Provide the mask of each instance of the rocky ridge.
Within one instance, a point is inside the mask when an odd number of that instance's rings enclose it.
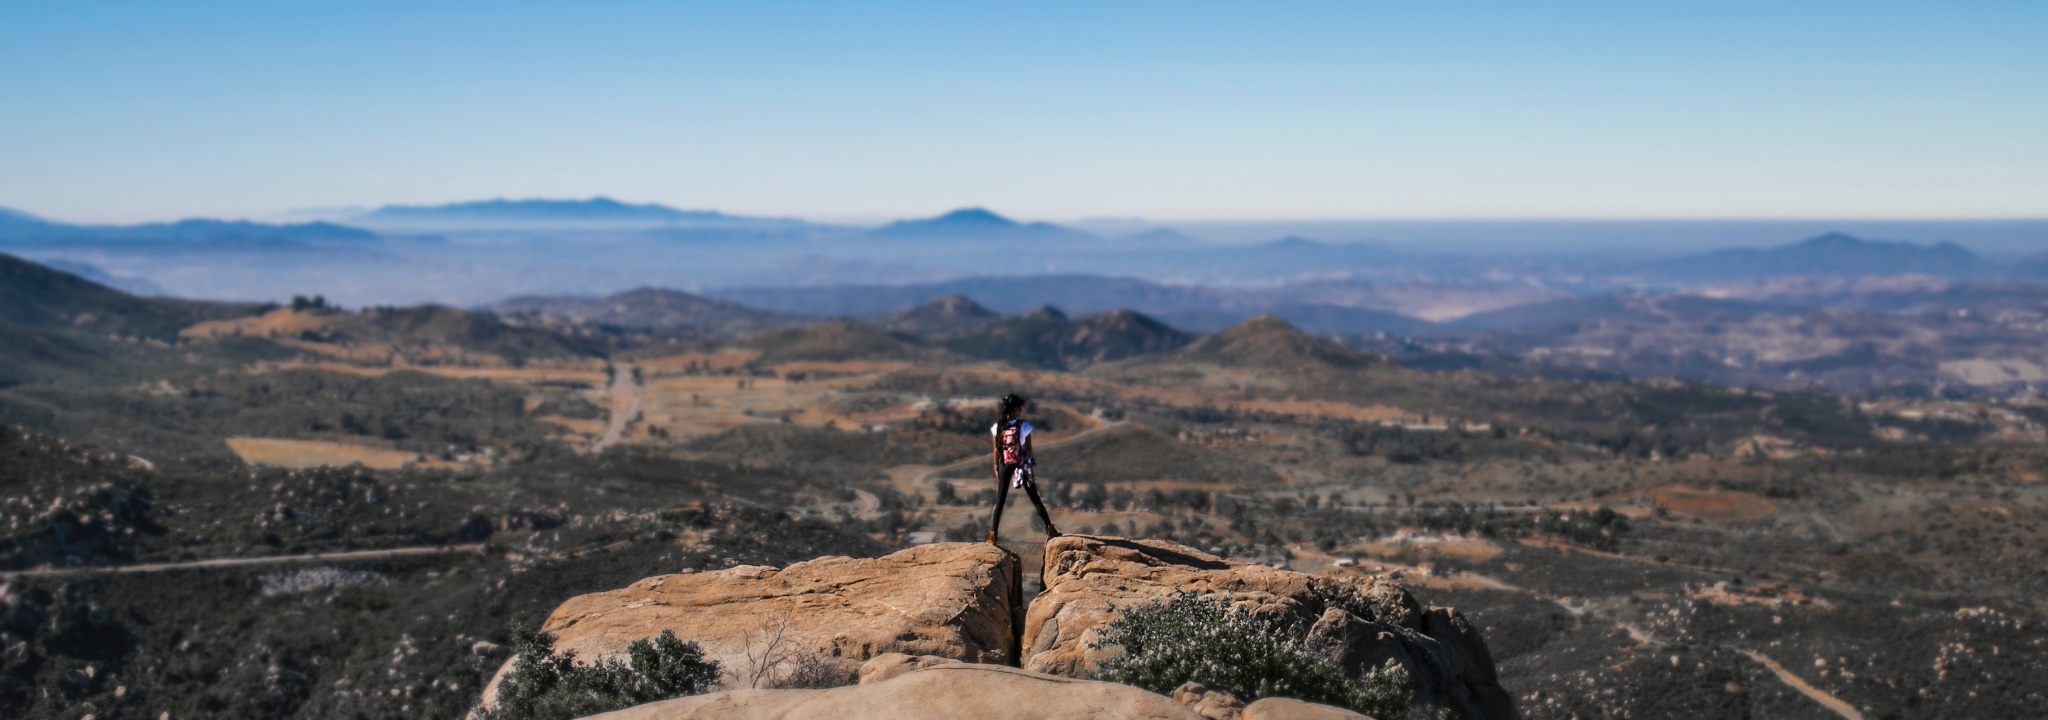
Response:
[[[1410,671],[1419,700],[1469,719],[1517,718],[1511,699],[1498,685],[1492,658],[1474,627],[1453,609],[1422,607],[1398,584],[1367,578],[1333,578],[1234,562],[1167,541],[1065,535],[1045,544],[1044,592],[1023,606],[1017,556],[989,543],[946,543],[918,546],[875,559],[827,557],[775,569],[746,565],[717,572],[651,577],[623,589],[572,598],[550,616],[542,628],[556,636],[556,650],[574,650],[583,662],[622,656],[628,644],[667,630],[698,643],[727,670],[727,690],[636,707],[601,717],[622,719],[733,718],[1109,717],[1213,720],[1363,717],[1349,711],[1274,697],[1246,704],[1229,693],[1189,683],[1169,698],[1137,688],[1091,680],[1098,663],[1112,651],[1090,646],[1122,609],[1162,600],[1181,590],[1224,597],[1256,614],[1306,624],[1340,664],[1352,669],[1393,660]],[[825,664],[859,685],[826,689],[774,689],[773,675],[759,668],[765,654]],[[783,643],[775,653],[764,653],[767,642]]]
[[[773,661],[815,663],[826,673],[851,678],[865,660],[887,653],[940,656],[974,663],[1000,663],[1016,655],[1011,608],[1018,590],[1018,558],[990,544],[948,543],[914,547],[880,558],[824,557],[780,568],[741,566],[715,572],[664,575],[644,579],[625,588],[571,598],[543,622],[542,630],[556,636],[555,651],[574,651],[584,662],[623,657],[629,644],[668,631],[699,644],[707,659],[718,661],[729,675],[726,686],[750,687],[772,683]],[[483,694],[488,704],[509,667],[500,669]]]
[[[1165,541],[1070,535],[1049,540],[1044,547],[1043,591],[1029,604],[1022,636],[1025,669],[1072,677],[1088,677],[1113,650],[1094,647],[1102,629],[1128,607],[1154,602],[1178,590],[1225,597],[1254,615],[1298,623],[1312,623],[1311,635],[1333,649],[1333,659],[1348,669],[1376,666],[1390,659],[1401,664],[1418,685],[1418,698],[1434,706],[1448,707],[1466,718],[1514,717],[1512,699],[1499,685],[1491,654],[1470,622],[1451,608],[1422,607],[1407,591],[1391,581],[1375,579],[1347,582],[1271,567],[1230,562],[1192,548]]]

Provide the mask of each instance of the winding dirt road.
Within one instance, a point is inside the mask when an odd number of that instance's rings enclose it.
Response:
[[[1809,682],[1758,651],[1722,644],[1723,648],[1743,654],[1763,665],[1773,673],[1780,682],[1847,720],[1864,720],[1864,716],[1855,707]],[[1563,598],[1548,597],[1539,592],[1515,588],[1534,597],[1554,602],[1574,617],[1584,619],[1591,615],[1586,605],[1576,605]],[[1648,645],[1663,645],[1663,641],[1635,624],[1618,620],[1613,623],[1626,632],[1638,643]],[[1493,582],[1509,588],[1514,587],[1495,580]],[[1467,573],[1467,577],[1485,577]],[[1591,620],[1605,620],[1595,615]]]
[[[484,544],[466,544],[462,545],[400,548],[244,558],[224,558],[172,563],[155,563],[120,566],[49,568],[18,571],[0,571],[0,579],[31,576],[40,577],[72,575],[145,573],[193,569],[211,569],[299,563],[359,561],[472,552],[482,552]]]
[[[618,442],[629,425],[639,414],[639,388],[632,364],[609,364],[612,371],[612,382],[609,389],[611,409],[609,423],[604,433],[590,448],[589,452],[595,454]]]
[[[856,496],[859,507],[856,517],[863,519],[873,519],[880,516],[881,499],[873,493],[866,490],[856,488],[852,491]]]
[[[1767,667],[1785,684],[1839,715],[1847,720],[1864,720],[1864,715],[1848,703],[1829,693],[1808,683],[1801,677],[1785,668],[1775,661],[1759,652],[1748,650],[1737,650]]]

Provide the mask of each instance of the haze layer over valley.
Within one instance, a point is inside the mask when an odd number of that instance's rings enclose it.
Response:
[[[1402,358],[1417,366],[1555,377],[1671,377],[1771,388],[1821,387],[1864,395],[1994,395],[2025,391],[2048,376],[2039,363],[2048,259],[2033,249],[2048,230],[2041,222],[1611,222],[1147,223],[1143,221],[1020,222],[980,208],[865,227],[735,215],[597,198],[390,206],[292,224],[196,220],[135,226],[78,226],[11,212],[0,218],[0,248],[143,294],[261,302],[302,295],[349,307],[435,303],[492,310],[528,323],[598,325],[671,337],[717,337],[836,318],[881,319],[942,298],[962,297],[997,314],[1018,314],[1048,307],[1071,317],[1128,309],[1184,333],[1214,332],[1260,314],[1274,314],[1308,331]],[[1832,231],[1857,227],[1913,235],[1886,241]]]

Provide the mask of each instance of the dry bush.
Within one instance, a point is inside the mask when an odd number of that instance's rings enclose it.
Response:
[[[746,634],[743,641],[744,666],[726,670],[727,686],[734,689],[823,689],[853,684],[857,678],[839,659],[817,648],[791,632],[789,616],[764,618],[757,629]]]

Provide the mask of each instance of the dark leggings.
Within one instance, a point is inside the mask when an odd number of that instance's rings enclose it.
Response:
[[[1017,466],[1005,464],[1002,469],[998,484],[998,491],[991,526],[991,535],[998,532],[1011,480]],[[1036,490],[1035,483],[1026,483],[1023,488],[1034,505],[1039,516],[1049,530],[1055,527],[1050,519],[1047,509]]]

